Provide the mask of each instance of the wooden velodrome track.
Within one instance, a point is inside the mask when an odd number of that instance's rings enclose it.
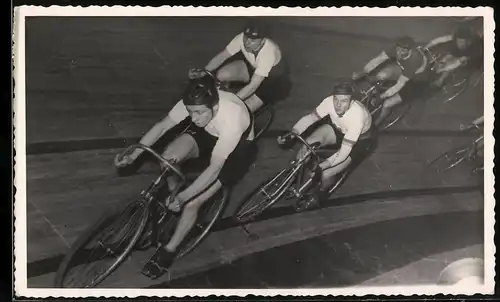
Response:
[[[178,98],[187,70],[192,67],[202,66],[226,44],[242,25],[239,20],[227,19],[109,19],[91,20],[86,18],[65,20],[33,18],[27,22],[27,183],[28,287],[50,287],[61,256],[81,232],[108,206],[135,196],[149,183],[157,170],[146,168],[134,176],[118,178],[112,164],[114,155],[139,137],[164,115]],[[431,283],[439,270],[454,258],[482,254],[482,185],[462,167],[442,176],[427,169],[425,163],[452,146],[470,141],[473,137],[458,133],[458,126],[482,115],[482,91],[472,88],[450,104],[437,101],[416,103],[404,121],[380,136],[377,149],[351,176],[324,208],[300,214],[293,213],[288,204],[280,204],[247,228],[259,238],[251,241],[244,231],[228,219],[222,219],[213,232],[199,248],[172,268],[172,277],[178,286],[266,286],[349,285],[369,282],[389,284],[420,280]],[[275,139],[277,130],[287,129],[328,95],[333,78],[349,75],[390,43],[388,39],[342,33],[325,27],[293,24],[290,20],[271,20],[269,28],[275,41],[281,46],[290,63],[293,87],[288,99],[276,105],[276,116],[271,128],[259,143],[259,156],[253,168],[234,190],[224,217],[230,216],[243,195],[287,164],[294,154],[278,148]],[[134,254],[103,286],[110,287],[129,287],[164,286],[165,277],[153,282],[139,274],[140,269],[152,251]],[[268,272],[282,266],[296,265],[302,278],[282,278]],[[435,33],[444,32],[450,27],[437,22]],[[432,258],[439,260],[431,266],[423,260]]]

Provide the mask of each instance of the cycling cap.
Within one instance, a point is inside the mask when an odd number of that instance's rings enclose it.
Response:
[[[334,84],[333,89],[333,95],[353,95],[354,93],[354,88],[350,80],[341,80]]]
[[[406,36],[400,36],[402,37],[397,38],[396,42],[397,46],[402,47],[400,48],[410,49],[414,48],[416,44],[412,37]]]
[[[243,32],[245,36],[249,38],[256,39],[262,38],[264,37],[262,29],[256,22],[250,21],[246,26]]]
[[[183,94],[183,102],[185,106],[194,105],[205,105],[211,109],[219,100],[218,92],[216,84],[214,79],[210,75],[206,75],[200,78],[191,80],[190,81]]]

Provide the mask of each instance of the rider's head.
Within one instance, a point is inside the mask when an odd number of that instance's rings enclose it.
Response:
[[[472,38],[472,32],[470,29],[463,26],[459,26],[454,32],[453,35],[457,48],[462,49],[466,49],[471,42]]]
[[[260,48],[262,44],[264,41],[264,35],[261,26],[254,21],[249,21],[243,31],[243,43],[246,51],[251,52],[253,52]]]
[[[402,36],[396,39],[396,55],[398,60],[403,60],[409,57],[409,56],[411,52],[416,46],[416,44],[412,37],[406,36]]]
[[[217,87],[214,79],[208,75],[203,76],[203,77],[191,80],[188,85],[183,94],[183,102],[193,121],[198,127],[205,127],[212,119],[214,115],[214,106],[218,105],[219,97]]]
[[[352,101],[352,97],[354,93],[354,88],[352,82],[348,80],[340,80],[334,84],[332,93],[333,97],[334,108],[337,115],[342,116],[350,108]]]

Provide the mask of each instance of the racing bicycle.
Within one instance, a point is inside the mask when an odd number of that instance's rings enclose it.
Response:
[[[303,156],[291,161],[289,167],[283,169],[274,176],[264,182],[248,195],[244,199],[235,212],[234,217],[239,223],[246,223],[251,221],[282,199],[295,199],[296,201],[294,208],[298,212],[308,209],[305,201],[314,194],[314,190],[320,182],[321,175],[314,173],[319,163],[335,152],[337,148],[330,148],[320,147],[319,143],[309,144],[300,134],[291,133],[291,139],[295,138],[306,147],[306,151]],[[335,181],[328,191],[328,195],[330,195],[339,188],[355,165],[353,161],[345,170],[335,176]]]
[[[483,148],[484,136],[482,133],[481,135],[472,141],[466,144],[451,149],[446,151],[428,163],[428,167],[433,167],[437,172],[442,173],[450,170],[464,163],[468,162],[473,164],[473,168],[471,172],[476,173],[483,171],[484,165],[482,160],[482,156],[480,156],[481,149]],[[468,130],[476,128],[480,130],[478,126],[472,126],[464,130]]]
[[[371,115],[375,118],[379,115],[383,105],[383,101],[380,99],[380,95],[394,84],[394,81],[382,79],[376,79],[375,76],[366,76],[363,82],[358,82],[356,86],[361,98],[360,102],[368,109]],[[411,103],[403,101],[403,102],[393,107],[389,115],[377,128],[380,130],[385,130],[391,127],[403,118],[411,108]]]
[[[171,238],[180,214],[169,210],[165,200],[172,200],[180,190],[196,179],[196,173],[184,174],[174,165],[157,153],[153,148],[140,144],[133,144],[124,150],[120,155],[120,159],[137,149],[145,150],[146,155],[150,155],[160,163],[161,172],[138,197],[107,210],[103,215],[78,237],[64,257],[58,268],[54,283],[57,288],[68,287],[91,288],[98,286],[116,270],[127,258],[131,252],[139,250],[143,251],[151,247],[159,248]],[[209,233],[211,229],[222,214],[228,199],[229,188],[222,186],[201,208],[195,226],[181,245],[177,258],[184,257],[196,248]],[[264,107],[252,115],[253,122],[260,115],[267,113],[265,121],[255,132],[254,143],[269,126],[274,115],[270,107]],[[173,173],[181,180],[174,190],[169,191],[166,178]]]

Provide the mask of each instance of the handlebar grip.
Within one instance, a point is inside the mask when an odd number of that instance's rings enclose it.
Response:
[[[166,159],[160,155],[151,148],[145,145],[139,143],[128,146],[122,153],[121,152],[118,158],[119,160],[123,159],[124,156],[130,153],[134,150],[137,149],[141,149],[151,154],[176,174],[183,180],[185,180],[185,176],[184,175],[180,170],[175,167]]]

